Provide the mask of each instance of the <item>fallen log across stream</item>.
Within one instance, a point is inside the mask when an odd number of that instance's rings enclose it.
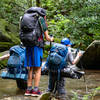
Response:
[[[0,57],[0,61],[3,60],[8,59],[10,55],[9,53],[7,54],[6,54]]]

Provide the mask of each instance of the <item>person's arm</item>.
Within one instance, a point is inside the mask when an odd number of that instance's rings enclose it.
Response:
[[[41,17],[40,16],[39,20],[43,33],[44,31],[44,35],[46,39],[46,40],[51,41],[55,40],[54,39],[54,38],[49,36],[48,33],[48,27],[46,19],[46,16],[43,17],[45,18]]]
[[[76,64],[79,60],[82,55],[80,52],[79,52],[72,63],[72,64]]]
[[[55,40],[54,39],[54,38],[49,36],[48,34],[48,30],[47,29],[44,33],[46,40],[51,41]]]
[[[74,60],[72,53],[73,52],[69,52],[68,55],[69,62],[73,65],[77,63],[79,60],[82,54],[79,52],[75,58]]]

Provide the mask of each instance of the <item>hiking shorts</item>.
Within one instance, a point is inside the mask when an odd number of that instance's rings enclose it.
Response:
[[[32,47],[26,47],[25,53],[25,57],[24,66],[27,67],[40,67],[42,63],[43,53],[43,49],[36,46]]]

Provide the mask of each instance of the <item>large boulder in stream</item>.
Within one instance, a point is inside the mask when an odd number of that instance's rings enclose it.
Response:
[[[100,40],[96,40],[92,42],[87,48],[80,60],[77,65],[78,67],[82,68],[82,67],[86,69],[100,69]]]

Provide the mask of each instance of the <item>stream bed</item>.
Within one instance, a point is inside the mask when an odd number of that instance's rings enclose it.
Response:
[[[83,100],[83,97],[84,95],[92,93],[95,90],[92,90],[100,86],[100,70],[87,70],[84,72],[86,73],[84,78],[83,76],[81,79],[74,79],[66,78],[66,87],[67,95],[68,99],[66,100],[72,100],[72,98],[74,94],[74,93],[78,93],[78,95],[79,99],[77,100]],[[37,98],[24,96],[24,92],[26,91],[18,89],[16,84],[16,80],[6,79],[4,79],[0,78],[0,100],[37,100]],[[43,93],[47,88],[48,84],[48,76],[42,75],[40,83],[40,89]],[[93,100],[100,100],[100,90],[95,94],[97,95],[93,97]],[[84,80],[85,78],[85,82]]]

